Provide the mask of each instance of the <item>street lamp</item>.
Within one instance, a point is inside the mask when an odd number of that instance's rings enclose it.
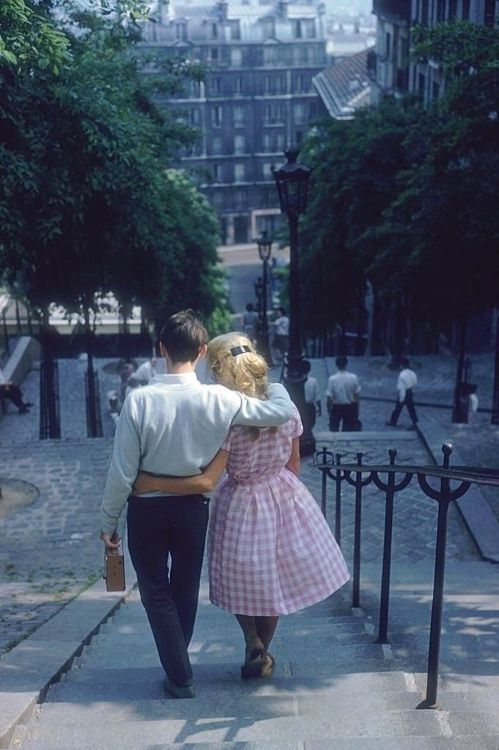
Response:
[[[315,441],[312,434],[310,418],[306,407],[304,386],[306,380],[305,363],[300,338],[299,262],[298,257],[298,226],[299,216],[306,211],[308,194],[308,185],[311,172],[310,168],[297,162],[299,149],[290,149],[284,153],[288,162],[278,168],[272,167],[272,172],[275,179],[281,210],[288,217],[290,245],[290,274],[289,283],[290,317],[289,348],[284,375],[284,384],[301,414],[304,430],[300,442],[302,455],[309,455],[315,451]]]
[[[265,358],[269,365],[271,364],[271,356],[269,344],[269,336],[267,310],[268,272],[268,263],[271,257],[272,239],[268,237],[268,233],[265,229],[256,241],[258,248],[259,257],[263,265],[262,289],[261,306],[259,346],[260,352]]]

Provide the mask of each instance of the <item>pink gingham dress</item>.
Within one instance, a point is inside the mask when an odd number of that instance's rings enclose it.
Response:
[[[210,599],[212,603],[235,614],[262,616],[276,616],[291,613],[323,600],[346,583],[350,577],[344,558],[315,500],[301,481],[285,467],[291,454],[292,439],[299,436],[303,430],[298,410],[287,423],[276,429],[260,429],[258,440],[252,440],[245,427],[232,427],[223,447],[230,452],[227,473],[214,498],[211,512],[208,541]]]

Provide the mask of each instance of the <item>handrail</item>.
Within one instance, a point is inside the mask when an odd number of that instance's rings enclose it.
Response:
[[[341,511],[342,507],[341,486],[344,481],[355,487],[354,556],[352,583],[352,607],[360,607],[360,582],[362,491],[364,487],[372,483],[385,493],[385,520],[379,622],[377,643],[388,643],[388,624],[394,503],[396,494],[404,490],[416,475],[420,488],[425,496],[438,502],[438,512],[430,637],[428,655],[427,688],[425,700],[419,704],[418,708],[437,708],[438,674],[444,589],[448,512],[451,503],[463,496],[473,484],[499,486],[499,470],[479,467],[450,467],[450,458],[453,448],[449,442],[442,445],[443,466],[411,465],[396,465],[396,449],[389,450],[389,464],[362,464],[363,453],[357,453],[357,463],[341,464],[342,455],[323,448],[314,454],[314,463],[322,474],[321,508],[325,517],[327,504],[327,478],[333,480],[336,486],[335,509],[335,534],[337,542],[341,547]],[[438,488],[432,486],[428,481],[429,477],[440,480]],[[386,481],[379,475],[387,475]],[[396,475],[403,475],[397,481]]]

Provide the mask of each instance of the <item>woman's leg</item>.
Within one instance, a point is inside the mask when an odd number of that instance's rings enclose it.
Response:
[[[260,639],[267,651],[273,637],[279,621],[279,617],[262,616],[258,616],[255,618],[256,622],[256,630]]]
[[[246,653],[247,661],[252,652],[257,651],[264,651],[265,647],[258,633],[256,625],[256,618],[253,616],[235,614],[236,618],[243,632],[246,646]]]

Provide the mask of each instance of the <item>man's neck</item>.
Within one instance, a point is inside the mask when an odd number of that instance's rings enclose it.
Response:
[[[167,359],[166,361],[168,374],[179,374],[190,373],[195,372],[195,368],[196,362],[179,362],[173,363]]]

